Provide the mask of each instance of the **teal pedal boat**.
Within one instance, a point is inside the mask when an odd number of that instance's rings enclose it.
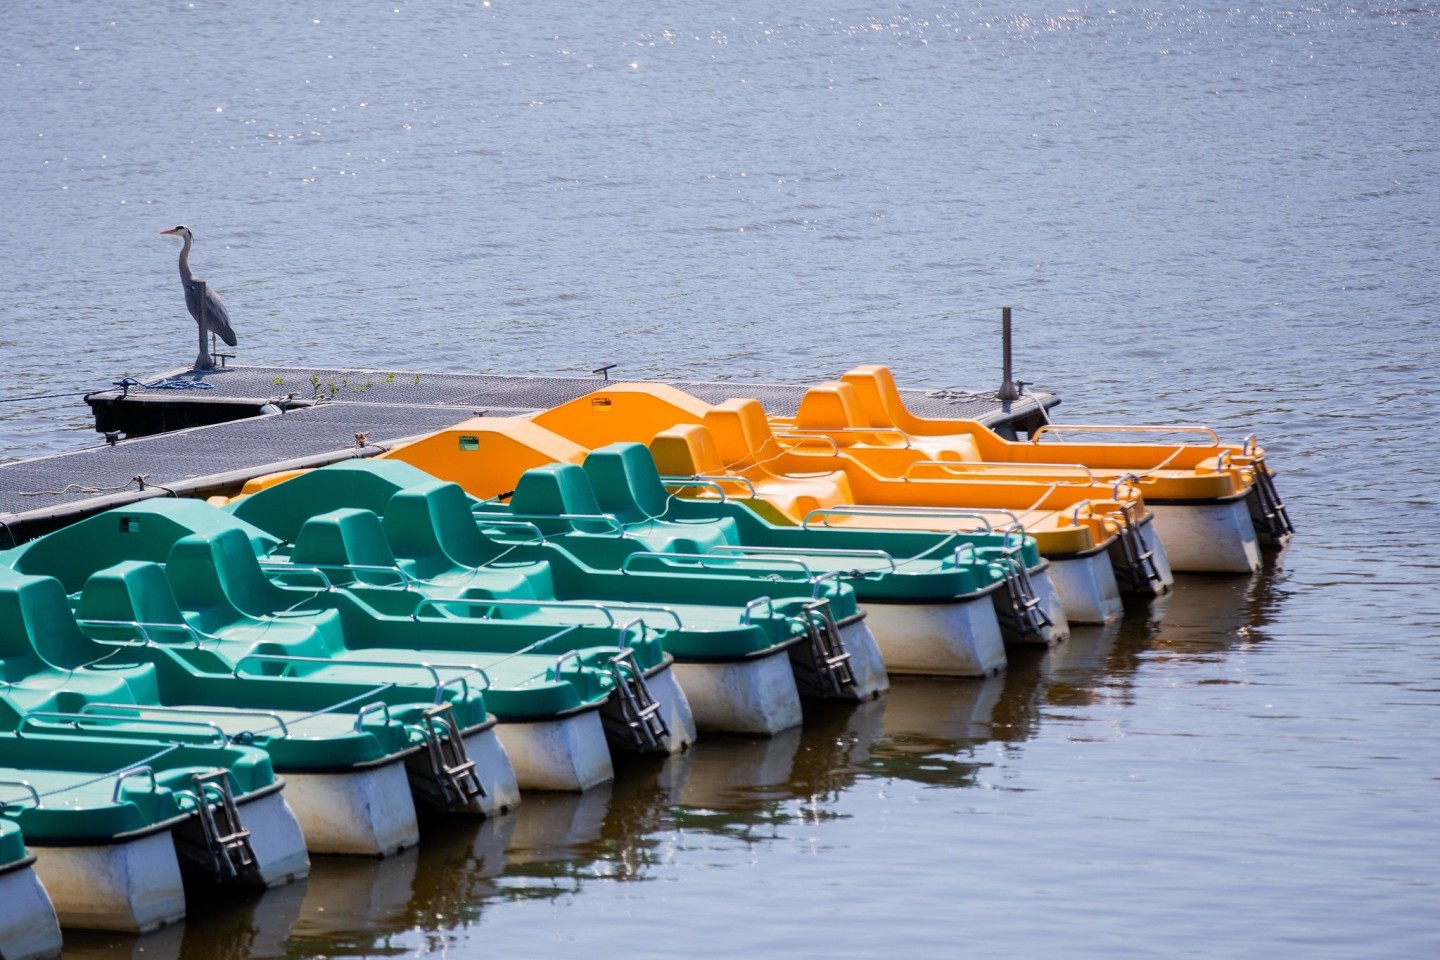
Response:
[[[385,681],[348,681],[262,675],[241,671],[213,651],[197,646],[92,637],[79,628],[61,583],[53,577],[25,575],[0,566],[0,690],[23,712],[78,715],[146,737],[207,742],[219,733],[234,743],[261,746],[287,781],[286,799],[299,821],[309,852],[385,856],[419,842],[414,799],[451,809],[479,813],[511,775],[503,759],[479,686],[438,675],[431,684],[406,682],[397,667]]]
[[[986,676],[1005,664],[1002,641],[1050,646],[1069,634],[1062,606],[1033,539],[1020,532],[936,532],[774,524],[706,478],[661,478],[649,450],[639,443],[614,443],[587,453],[581,467],[559,463],[533,468],[521,476],[512,495],[476,504],[476,516],[530,520],[590,564],[613,565],[648,554],[656,561],[681,554],[706,565],[720,559],[789,557],[817,576],[837,577],[851,586],[865,611],[890,673]],[[674,496],[666,487],[682,488],[708,485],[719,498]]]
[[[387,569],[393,586],[425,597],[431,605],[456,599],[489,608],[484,612],[507,619],[562,623],[594,618],[597,606],[616,618],[638,617],[665,631],[662,638],[700,729],[769,735],[800,723],[800,693],[845,700],[869,699],[889,687],[882,662],[851,589],[833,578],[811,578],[799,564],[770,561],[762,568],[743,569],[740,562],[727,563],[725,572],[691,566],[599,568],[585,563],[529,523],[482,531],[471,512],[472,501],[457,484],[435,480],[417,468],[395,461],[351,461],[298,475],[235,501],[229,510],[294,547],[281,549],[298,563],[347,564],[369,570],[365,579],[375,584]],[[300,544],[301,533],[315,511],[328,508],[365,509],[382,516],[383,539],[333,536]]]
[[[695,741],[694,722],[659,641],[642,624],[580,625],[510,624],[470,617],[467,623],[439,610],[417,610],[415,596],[381,610],[349,591],[334,589],[330,574],[287,564],[271,570],[310,585],[287,587],[268,578],[255,555],[254,544],[274,542],[259,530],[222,511],[196,501],[154,501],[116,517],[96,517],[36,542],[16,564],[27,571],[47,570],[76,583],[83,571],[67,561],[81,543],[90,557],[167,556],[163,573],[151,560],[122,561],[89,577],[78,606],[86,628],[113,638],[204,649],[243,674],[385,682],[396,676],[480,687],[499,722],[487,753],[522,789],[585,790],[614,777],[609,747],[669,753]],[[509,786],[485,796],[486,803],[508,807],[519,801]],[[372,596],[373,601],[391,600],[394,590]]]
[[[60,956],[63,943],[60,928],[52,900],[34,870],[35,856],[27,849],[18,823],[0,816],[0,955],[10,960],[47,960]]]
[[[182,868],[208,890],[217,883],[269,887],[308,876],[309,863],[301,831],[282,794],[282,784],[264,750],[230,743],[216,731],[208,742],[173,742],[126,733],[111,723],[83,715],[49,711],[22,712],[13,701],[0,696],[0,816],[18,825],[36,854],[36,871],[51,899],[61,926],[142,933],[181,920],[186,915]]]

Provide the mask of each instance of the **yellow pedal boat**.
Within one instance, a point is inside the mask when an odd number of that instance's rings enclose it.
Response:
[[[1174,571],[1244,573],[1259,567],[1261,545],[1282,545],[1293,530],[1262,450],[1251,437],[1242,444],[1222,444],[1212,429],[1201,426],[1117,426],[1048,424],[1033,432],[1028,442],[1008,440],[974,420],[918,418],[906,408],[889,369],[876,364],[851,369],[839,382],[824,383],[807,391],[794,418],[770,418],[778,435],[803,450],[819,441],[843,449],[885,476],[966,476],[1051,478],[1083,476],[1089,482],[1111,483],[1127,477],[1142,491]],[[1199,442],[1139,442],[1132,438],[1166,434],[1200,436]],[[1109,436],[1102,442],[1065,441],[1061,433]]]
[[[713,406],[673,388],[653,383],[618,383],[531,417],[531,422],[588,448],[623,440],[648,443],[662,475],[710,478],[728,497],[747,497],[758,512],[775,522],[934,530],[1018,527],[1035,538],[1052,571],[1068,619],[1077,622],[1105,622],[1121,613],[1120,589],[1149,594],[1167,590],[1173,579],[1141,494],[1129,483],[1087,483],[1070,476],[1036,483],[1032,478],[886,477],[832,444],[831,450],[800,452],[774,435],[758,400],[735,399]]]

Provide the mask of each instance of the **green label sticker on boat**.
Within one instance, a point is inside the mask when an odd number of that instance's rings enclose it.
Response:
[[[119,518],[119,531],[122,533],[138,533],[140,529],[139,518],[123,516]]]
[[[459,435],[459,449],[463,451],[473,451],[479,449],[479,440],[478,435]]]

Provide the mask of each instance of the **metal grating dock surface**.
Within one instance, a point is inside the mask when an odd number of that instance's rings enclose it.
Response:
[[[151,496],[201,496],[234,489],[251,477],[377,453],[402,440],[438,430],[476,415],[517,416],[570,401],[606,386],[602,379],[257,367],[236,367],[202,373],[184,370],[86,398],[98,410],[107,403],[115,407],[207,404],[251,414],[210,426],[198,426],[37,459],[0,464],[0,547],[96,511]],[[1051,394],[1028,396],[1006,406],[989,393],[901,390],[909,409],[922,416],[970,418],[999,427],[1040,414],[1059,400]],[[757,398],[773,415],[794,415],[806,387],[773,384],[669,382],[711,404],[740,396]],[[280,415],[254,416],[267,402],[288,410]]]
[[[486,409],[500,407],[531,411],[550,408],[603,388],[606,381],[596,378],[581,378],[346,369],[239,366],[204,372],[185,369],[163,374],[145,384],[129,385],[125,400],[149,403],[247,401],[252,403],[333,401],[372,404],[443,405]],[[992,392],[901,389],[906,405],[920,416],[978,419],[984,422],[1008,422],[1035,410],[1037,404],[1053,405],[1053,394],[1028,395],[1008,410]],[[660,381],[712,403],[740,396],[758,398],[770,413],[781,416],[794,415],[806,386],[733,382]],[[112,401],[121,397],[121,389],[92,394],[91,401]]]

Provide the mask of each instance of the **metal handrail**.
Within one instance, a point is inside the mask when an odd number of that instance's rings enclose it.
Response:
[[[383,724],[388,727],[393,721],[389,709],[389,705],[383,701],[379,701],[363,705],[357,710],[353,729],[355,733],[362,733],[364,719],[368,713],[380,712],[383,714]]]
[[[762,605],[767,606],[770,617],[774,617],[776,613],[773,602],[769,596],[763,596],[758,598],[753,599],[747,603],[743,611],[741,620],[742,624],[747,626],[751,624],[751,619],[752,611]]]
[[[919,460],[908,464],[901,478],[909,481],[914,468],[928,466],[942,467],[946,469],[959,468],[958,472],[979,472],[984,471],[1004,475],[1006,468],[1016,468],[1015,472],[1034,469],[1041,470],[1065,470],[1083,472],[1089,483],[1093,485],[1098,482],[1092,469],[1085,464],[1047,463],[1013,463],[936,460]]]
[[[1211,445],[1219,445],[1220,441],[1217,435],[1211,427],[1200,425],[1109,425],[1058,424],[1045,424],[1030,433],[1030,443],[1038,443],[1040,436],[1046,432],[1059,431],[1092,432],[1136,432],[1153,433],[1176,432],[1191,432],[1207,434],[1211,439]]]
[[[214,733],[218,744],[222,744],[228,741],[228,736],[220,726],[212,721],[185,721],[121,715],[93,714],[43,711],[25,713],[15,731],[16,735],[23,736],[25,727],[33,721],[50,721],[58,723],[66,723],[73,728],[80,726],[82,722],[89,720],[141,721],[153,725],[208,730]],[[151,708],[135,705],[112,705],[118,707],[129,707],[137,710]],[[44,732],[44,728],[39,726],[39,732]]]
[[[43,801],[36,787],[27,780],[0,780],[0,787],[20,787],[30,792],[36,809],[43,808]],[[24,802],[20,800],[0,800],[0,807],[8,806],[13,803]]]
[[[756,499],[758,495],[754,484],[749,478],[742,475],[708,475],[698,474],[690,477],[664,476],[660,478],[663,485],[668,486],[714,486],[724,498],[724,492],[719,485],[727,482],[740,484],[747,488],[749,495],[748,499]]]
[[[421,609],[433,605],[439,609],[439,604],[457,604],[476,607],[493,606],[515,606],[539,609],[576,609],[597,611],[605,615],[608,626],[615,626],[615,617],[609,606],[601,603],[582,601],[541,600],[498,598],[459,598],[431,597],[426,596],[418,601],[410,616],[412,620],[419,620]]]
[[[88,718],[130,721],[161,725],[210,726],[223,732],[223,728],[213,721],[206,723],[189,723],[145,716],[146,713],[169,713],[187,715],[211,715],[220,714],[239,717],[258,717],[271,720],[277,724],[281,732],[281,738],[289,738],[289,727],[280,715],[272,711],[240,709],[220,706],[198,707],[184,707],[144,704],[102,703],[91,703],[82,707],[80,714]],[[118,711],[133,711],[133,713],[94,713],[91,708]]]
[[[580,658],[579,652],[575,650],[570,650],[559,655],[549,671],[552,679],[559,679],[563,664],[568,660],[572,658],[579,662]]]
[[[957,545],[951,559],[952,564],[957,567],[971,563],[975,563],[980,562],[977,545],[972,542],[966,542]],[[962,552],[969,550],[970,558],[968,561],[963,561],[961,556]],[[1002,550],[1007,548],[1002,546]]]
[[[619,641],[616,645],[618,649],[624,650],[631,649],[638,643],[643,643],[648,636],[649,626],[643,618],[637,617],[619,626]],[[633,639],[628,639],[631,628],[639,626],[639,636]]]
[[[1025,527],[1017,518],[1013,524],[1002,533],[1004,546],[1001,548],[1008,553],[1017,553],[1024,548],[1025,539],[1029,534]],[[1008,544],[1013,534],[1018,540],[1013,547]]]
[[[298,563],[279,561],[262,561],[262,566],[271,569],[290,569],[307,572],[314,572],[320,575],[328,590],[332,591],[338,589],[324,571],[331,570],[350,572],[368,572],[394,574],[401,582],[396,586],[408,591],[412,582],[418,581],[398,565],[338,563]],[[392,585],[364,583],[368,587],[388,588]]]
[[[123,769],[115,773],[116,782],[112,792],[111,803],[117,805],[120,801],[120,794],[122,786],[126,780],[136,776],[148,776],[150,780],[150,793],[158,793],[159,785],[154,769],[146,763],[132,767]]]
[[[240,676],[240,665],[250,660],[285,663],[312,663],[336,666],[369,667],[392,669],[416,669],[428,672],[435,683],[435,704],[443,701],[442,690],[458,679],[462,684],[462,698],[469,700],[469,682],[464,680],[465,673],[447,680],[442,680],[436,667],[461,668],[478,674],[485,683],[481,690],[490,689],[491,683],[488,674],[476,664],[413,662],[404,661],[337,659],[326,657],[317,657],[252,653],[235,660],[233,675]]]
[[[785,433],[772,433],[772,437],[778,441],[782,439],[799,440],[800,443],[787,447],[788,450],[794,450],[812,440],[825,440],[830,446],[830,456],[840,457],[840,449],[838,443],[831,437],[825,434],[820,434],[813,436],[806,436],[794,433],[787,432]]]
[[[534,535],[533,545],[540,545],[547,542],[547,538],[535,523],[524,520],[514,519],[492,519],[492,515],[475,512],[472,507],[472,517],[479,523],[483,517],[485,523],[493,527],[517,527],[530,532]]]
[[[815,434],[828,436],[834,434],[891,434],[898,435],[904,442],[904,448],[911,448],[913,436],[901,429],[893,427],[856,427],[834,428],[809,428],[793,426],[787,427],[784,434],[775,434],[788,436],[800,434]]]
[[[472,507],[472,514],[477,521],[494,526],[522,525],[530,527],[542,536],[540,542],[544,542],[544,536],[534,522],[553,521],[558,520],[570,522],[576,521],[603,522],[616,534],[623,536],[625,532],[624,526],[614,515],[605,513],[595,514],[575,514],[571,513],[553,514],[522,514],[508,513],[503,515],[486,512],[477,505]]]
[[[846,505],[834,507],[817,508],[806,514],[801,523],[801,528],[808,528],[813,518],[831,516],[847,516],[906,517],[948,519],[967,519],[979,521],[984,534],[995,532],[985,514],[1004,515],[1016,520],[1014,514],[1009,510],[983,508],[979,510],[937,507],[918,507],[874,505]]]
[[[259,559],[259,565],[262,571],[273,570],[296,571],[304,573],[312,573],[320,578],[323,590],[330,592],[336,589],[334,584],[318,565],[295,564],[289,561],[283,561],[268,559]]]
[[[864,558],[879,559],[888,562],[891,574],[897,572],[898,568],[894,557],[885,550],[877,549],[811,548],[800,548],[730,545],[719,545],[710,548],[709,554],[734,554],[764,556],[787,556],[791,555],[836,557],[841,558]]]
[[[139,634],[140,643],[121,640],[112,640],[90,637],[93,642],[124,647],[160,645],[150,634],[151,629],[180,630],[189,634],[197,648],[201,647],[207,636],[187,622],[156,622],[82,619],[76,618],[76,624],[82,628],[88,626],[123,628],[135,628]]]
[[[660,604],[651,604],[627,602],[620,605],[620,609],[627,612],[634,611],[650,611],[664,614],[673,619],[676,629],[684,629],[684,623],[679,613],[671,607]]]
[[[700,561],[702,566],[706,560],[737,563],[746,558],[718,556],[712,554],[670,553],[651,551],[638,551],[627,556],[622,563],[618,571],[623,574],[628,573],[632,562],[638,559],[682,560],[693,560]],[[802,570],[807,581],[814,580],[814,575],[807,564],[798,560],[782,560],[779,565],[787,563],[797,566]]]

